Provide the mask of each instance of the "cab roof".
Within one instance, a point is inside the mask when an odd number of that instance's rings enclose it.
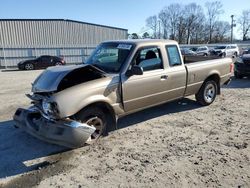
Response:
[[[151,45],[151,44],[153,45],[160,44],[177,45],[178,43],[176,41],[172,40],[156,39],[130,39],[126,40],[115,40],[105,41],[104,43],[112,42],[123,43],[138,45]]]

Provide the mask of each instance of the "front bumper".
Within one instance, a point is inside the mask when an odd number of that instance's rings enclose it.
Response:
[[[38,110],[30,109],[26,109],[18,108],[13,117],[17,127],[20,127],[28,133],[35,137],[48,142],[64,146],[71,148],[75,148],[83,146],[85,143],[94,132],[95,128],[90,126],[86,124],[81,123],[69,119],[59,120],[58,121],[54,120],[49,120],[42,116]]]

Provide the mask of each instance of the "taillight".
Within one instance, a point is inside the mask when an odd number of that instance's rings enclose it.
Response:
[[[230,72],[233,73],[234,69],[234,64],[232,64],[234,63],[230,64]]]

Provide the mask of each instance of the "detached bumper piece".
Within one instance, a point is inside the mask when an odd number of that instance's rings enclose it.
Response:
[[[13,117],[17,127],[21,128],[33,136],[44,141],[64,146],[71,148],[75,148],[83,146],[85,143],[94,132],[95,128],[90,126],[86,124],[81,123],[69,119],[59,120],[60,121],[49,120],[42,116],[40,112],[33,109],[26,109],[18,108]]]

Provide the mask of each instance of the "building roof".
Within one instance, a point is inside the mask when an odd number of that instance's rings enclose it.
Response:
[[[85,22],[73,20],[67,19],[0,19],[0,21],[59,21],[72,22],[76,23],[85,24],[96,26],[109,28],[114,29],[116,29],[128,31],[128,29],[121,28],[117,27],[109,26],[98,24]]]

